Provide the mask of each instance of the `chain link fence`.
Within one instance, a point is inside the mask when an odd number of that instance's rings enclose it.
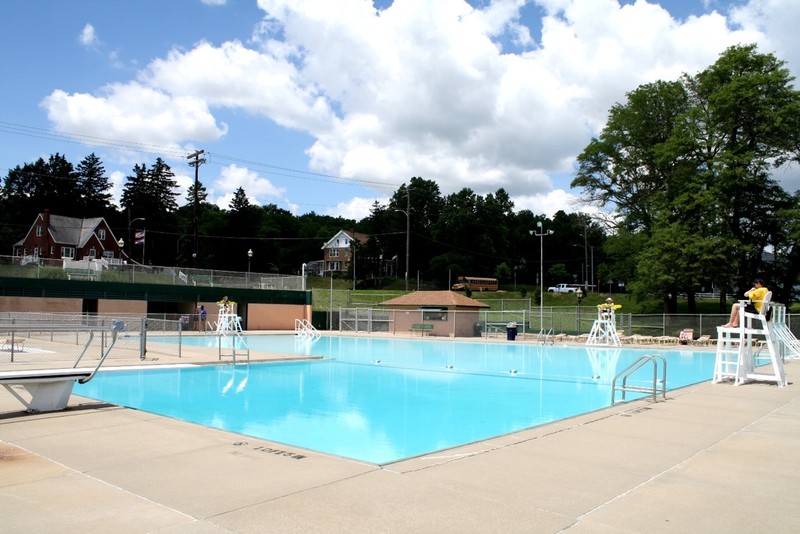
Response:
[[[83,358],[89,360],[100,358],[111,342],[112,331],[116,332],[117,337],[114,349],[108,357],[124,359],[136,358],[143,359],[149,353],[161,353],[180,356],[182,346],[180,334],[186,330],[186,322],[180,319],[168,319],[160,317],[100,316],[87,314],[4,312],[0,314],[0,363],[23,362],[52,362],[68,360],[74,361],[82,351],[91,337],[90,347]],[[148,335],[158,335],[178,333],[178,344],[164,345],[148,342]],[[85,327],[102,328],[99,333],[85,331]]]

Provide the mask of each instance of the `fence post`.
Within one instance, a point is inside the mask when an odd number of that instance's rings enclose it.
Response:
[[[140,360],[144,360],[146,353],[146,317],[142,317],[140,320],[140,342],[139,353]],[[181,356],[181,349],[182,345],[179,340],[178,349],[178,353],[179,359]]]

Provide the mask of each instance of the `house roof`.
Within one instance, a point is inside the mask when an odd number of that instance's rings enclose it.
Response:
[[[355,232],[340,230],[321,247],[322,249],[331,248],[345,248],[350,246],[350,241],[356,240],[355,241],[360,244],[366,243],[369,237],[368,235],[357,232]],[[334,241],[338,239],[345,242],[334,245]]]
[[[93,235],[96,230],[105,220],[101,217],[89,218],[83,219],[50,214],[49,219],[49,224],[46,230],[51,236],[54,243],[83,247]],[[40,213],[37,217],[29,232],[46,218]],[[28,235],[14,244],[16,246],[22,246],[25,242],[28,236]]]
[[[50,219],[49,230],[55,243],[72,244],[81,247],[90,239],[99,225],[103,222],[103,218],[98,217],[94,218],[81,219],[50,214]]]
[[[489,305],[478,301],[456,292],[450,291],[416,291],[382,302],[381,305],[386,306],[437,306],[458,307],[489,308]]]

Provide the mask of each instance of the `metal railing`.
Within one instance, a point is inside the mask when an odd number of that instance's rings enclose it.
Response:
[[[0,256],[0,277],[8,277],[42,279],[83,280],[125,283],[134,283],[215,287],[286,290],[301,290],[305,287],[303,276],[266,273],[229,271],[208,269],[198,269],[186,267],[149,266],[132,263],[113,262],[102,258],[89,258],[80,260],[43,258],[32,256]]]

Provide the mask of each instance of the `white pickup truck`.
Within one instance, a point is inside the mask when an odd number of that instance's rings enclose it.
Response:
[[[547,289],[548,292],[561,293],[572,293],[576,292],[579,286],[576,286],[571,284],[567,284],[561,283],[563,284],[557,284],[556,286],[552,286]]]

